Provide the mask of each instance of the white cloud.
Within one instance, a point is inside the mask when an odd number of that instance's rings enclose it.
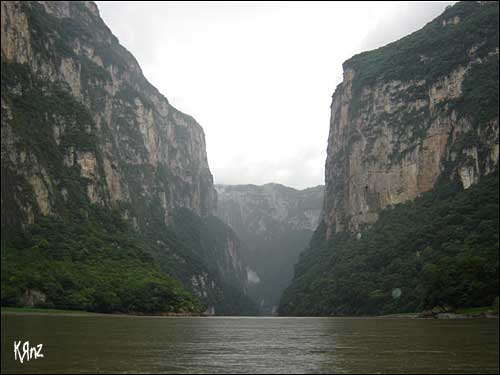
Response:
[[[346,2],[237,3],[225,2],[128,2],[120,3],[99,1],[98,5],[103,18],[122,44],[132,52],[138,60],[146,77],[179,109],[195,117],[205,130],[209,162],[216,183],[236,184],[276,182],[299,188],[323,184],[329,121],[331,95],[342,78],[342,62],[363,49],[378,47],[410,32],[434,18],[447,5],[442,3]]]

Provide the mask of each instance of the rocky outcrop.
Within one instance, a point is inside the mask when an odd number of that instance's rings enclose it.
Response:
[[[333,94],[325,176],[326,188],[323,216],[327,239],[334,233],[346,230],[356,232],[377,220],[380,210],[410,200],[434,188],[440,179],[457,179],[465,190],[485,175],[494,171],[498,161],[498,111],[491,108],[498,105],[498,34],[495,30],[494,4],[461,3],[451,8],[423,29],[399,41],[377,50],[357,55],[344,63],[344,79]],[[473,29],[483,27],[481,38],[475,35]],[[491,14],[493,20],[485,25],[478,25]],[[496,89],[487,83],[496,80]],[[455,40],[466,40],[460,46]],[[490,116],[480,116],[480,111]]]
[[[42,292],[38,290],[32,289],[27,289],[22,297],[20,301],[20,305],[26,307],[43,306],[46,301],[46,295]]]
[[[249,268],[247,269],[249,294],[260,306],[260,314],[270,315],[274,313],[283,289],[287,286],[293,275],[293,268],[298,259],[299,253],[306,248],[313,232],[317,226],[321,211],[321,206],[323,199],[323,185],[303,190],[298,190],[277,184],[267,184],[262,186],[248,185],[216,185],[218,196],[218,205],[217,214],[219,218],[230,226],[242,241],[241,254]]]

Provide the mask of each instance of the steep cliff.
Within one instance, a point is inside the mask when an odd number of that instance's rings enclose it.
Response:
[[[327,236],[344,230],[357,231],[377,220],[379,211],[386,207],[411,200],[434,187],[440,178],[449,179],[458,178],[465,189],[478,182],[480,177],[494,171],[498,160],[498,64],[498,8],[492,3],[464,2],[446,10],[443,14],[420,30],[396,42],[376,50],[357,55],[344,63],[344,79],[333,95],[325,177],[326,187],[324,214]]]
[[[262,186],[248,185],[216,185],[218,196],[217,216],[234,230],[243,243],[241,254],[248,266],[249,280],[249,294],[260,306],[260,313],[268,315],[274,313],[278,304],[281,294],[290,281],[293,275],[293,267],[297,260],[300,252],[305,249],[318,223],[323,199],[323,186],[299,190],[276,184],[267,184]]]
[[[35,197],[34,201],[27,200],[14,188],[9,197],[14,210],[22,215],[8,215],[8,211],[2,209],[2,226],[9,224],[9,218],[32,224],[36,214],[60,213],[76,189],[66,183],[64,173],[75,169],[85,183],[84,192],[89,202],[107,206],[119,202],[126,207],[129,217],[141,228],[146,226],[145,201],[154,202],[164,211],[166,224],[170,212],[177,207],[186,207],[204,217],[214,212],[215,200],[212,178],[207,162],[203,130],[193,118],[178,111],[145,79],[137,62],[131,54],[121,46],[100,18],[95,4],[88,2],[2,2],[2,82],[6,90],[2,97],[2,167],[26,182]],[[42,148],[52,150],[43,155]]]
[[[215,212],[216,194],[207,161],[204,131],[193,118],[177,110],[145,79],[135,58],[122,46],[101,19],[96,5],[92,2],[26,2],[4,1],[1,6],[1,54],[2,58],[1,135],[2,181],[1,202],[2,242],[7,243],[42,217],[59,217],[71,223],[76,212],[95,206],[116,210],[136,230],[160,247],[158,252],[169,259],[169,272],[177,272],[186,287],[203,296],[209,295],[208,284],[221,293],[221,282],[227,282],[240,291],[245,288],[246,274],[231,239],[212,251],[212,258],[223,259],[212,267],[211,260],[193,249],[195,261],[165,238],[166,228],[180,228],[180,224],[175,221],[177,210],[187,209],[203,222],[210,219]],[[193,262],[202,264],[194,273]],[[196,230],[201,232],[206,224],[200,223]]]
[[[354,56],[343,64],[344,78],[333,94],[325,174],[325,195],[322,218],[309,249],[302,257],[297,267],[294,280],[281,303],[281,312],[285,314],[318,314],[373,313],[408,310],[429,306],[429,291],[424,288],[425,278],[422,269],[431,265],[444,276],[452,263],[440,262],[441,257],[452,257],[455,269],[466,270],[464,259],[479,266],[474,281],[485,288],[483,297],[472,297],[473,291],[454,285],[451,277],[440,284],[462,292],[461,298],[442,297],[444,303],[468,305],[489,299],[498,289],[498,216],[493,212],[498,206],[498,194],[493,183],[484,184],[473,191],[481,191],[493,201],[482,201],[483,211],[466,203],[477,198],[475,193],[465,193],[489,174],[498,174],[499,145],[498,141],[499,59],[498,36],[498,2],[460,2],[446,9],[444,13],[415,33],[381,48]],[[475,243],[469,241],[460,231],[467,231],[473,237],[482,233],[482,238]],[[399,297],[402,287],[404,298],[394,302],[390,297],[393,289]],[[496,270],[480,269],[496,259]],[[376,235],[375,230],[386,235],[385,239]],[[409,217],[427,222],[407,221]],[[478,211],[468,213],[463,207]],[[427,216],[431,212],[439,217]]]

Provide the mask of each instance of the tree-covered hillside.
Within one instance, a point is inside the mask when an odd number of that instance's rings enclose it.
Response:
[[[443,184],[413,201],[382,211],[379,220],[359,236],[345,232],[336,234],[327,242],[321,227],[315,234],[309,249],[303,254],[295,270],[295,279],[282,298],[280,309],[281,315],[357,315],[420,311],[438,306],[469,307],[492,305],[499,292],[499,177],[498,169],[495,173],[485,177],[476,185],[464,191],[456,184]]]
[[[83,310],[101,312],[146,313],[198,313],[203,311],[204,307],[200,302],[184,289],[180,283],[167,275],[154,263],[151,254],[153,248],[124,222],[117,213],[94,206],[90,215],[87,211],[82,211],[67,222],[55,217],[43,218],[9,244],[2,245],[1,258],[1,298],[2,306],[21,306],[29,303],[41,307]],[[30,294],[39,296],[30,302],[26,301]]]
[[[167,313],[201,313],[211,306],[215,306],[215,312],[219,315],[251,315],[256,313],[255,305],[238,289],[238,281],[230,282],[230,274],[226,280],[219,276],[222,271],[217,262],[225,260],[218,251],[231,230],[215,217],[201,218],[187,210],[179,210],[171,227],[160,226],[145,235],[133,230],[121,217],[118,210],[111,210],[96,206],[89,206],[88,210],[80,210],[68,220],[52,216],[43,218],[10,241],[2,244],[1,301],[2,306],[23,306],[30,304],[40,307],[106,312],[158,314]],[[205,286],[206,294],[198,296],[190,278],[197,273],[206,273],[217,281],[217,286]],[[38,296],[30,301],[30,295]]]

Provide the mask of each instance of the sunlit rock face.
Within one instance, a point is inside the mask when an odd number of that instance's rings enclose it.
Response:
[[[143,227],[148,225],[144,201],[155,201],[163,209],[166,223],[171,211],[181,206],[203,216],[214,213],[216,197],[206,155],[204,131],[193,118],[175,109],[144,77],[136,60],[118,41],[103,22],[93,2],[24,2],[2,1],[1,32],[2,71],[8,71],[13,83],[2,82],[2,176],[5,167],[16,178],[26,182],[26,194],[34,193],[34,200],[24,199],[18,191],[12,191],[10,198],[18,211],[29,219],[22,219],[22,223],[32,222],[32,215],[57,213],[65,190],[70,191],[63,180],[50,172],[56,163],[63,162],[62,168],[73,169],[85,183],[84,190],[90,202],[105,205],[119,204],[127,208],[129,218]],[[24,130],[17,124],[21,119],[22,95],[28,103],[31,97],[40,99],[39,104],[32,101],[30,110],[39,114],[39,119],[34,116]],[[54,151],[49,155],[44,155],[26,140],[43,128],[43,134],[37,134],[38,140]],[[2,208],[2,226],[5,212]]]
[[[273,314],[279,301],[283,290],[291,280],[293,275],[293,266],[297,262],[299,253],[306,248],[313,232],[317,227],[322,205],[324,187],[320,186],[302,190],[298,190],[277,184],[267,184],[262,186],[248,185],[216,185],[218,196],[217,216],[234,230],[243,243],[240,252],[247,266],[249,295],[260,305],[260,312],[266,315]]]
[[[498,34],[493,23],[484,29],[482,38],[467,29],[477,27],[478,19],[491,10],[496,5],[473,3],[452,7],[423,29],[399,41],[382,48],[355,56],[344,63],[344,78],[333,94],[325,176],[326,187],[323,216],[327,239],[334,233],[346,230],[356,232],[377,220],[380,210],[386,207],[414,199],[421,194],[434,188],[440,179],[457,179],[465,190],[477,182],[481,177],[495,170],[498,160],[498,111],[493,109],[499,104],[493,98],[498,98]],[[455,39],[466,40],[459,43]]]

